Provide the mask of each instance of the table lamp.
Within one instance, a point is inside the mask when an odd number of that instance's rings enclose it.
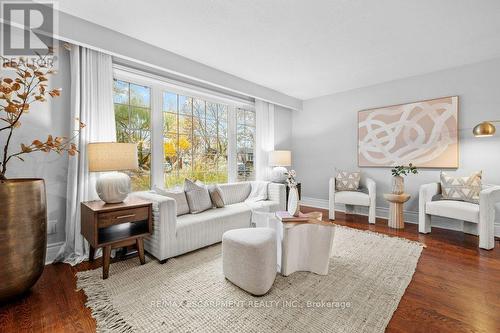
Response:
[[[119,172],[110,172],[108,171],[114,171],[133,170],[138,168],[137,151],[137,145],[133,143],[102,142],[104,143],[91,143],[87,145],[89,168],[89,172],[109,172],[102,175],[96,180],[96,191],[100,199],[107,203],[118,203],[123,202],[131,191],[131,182],[130,178],[127,174]]]
[[[278,183],[285,183],[287,178],[286,173],[288,172],[285,166],[291,166],[291,151],[280,150],[278,151],[271,151],[269,155],[269,165],[274,167],[272,171],[271,178],[272,181]]]

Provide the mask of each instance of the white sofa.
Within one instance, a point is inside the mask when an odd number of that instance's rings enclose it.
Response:
[[[267,190],[268,200],[255,202],[245,202],[251,192],[252,182],[239,182],[241,183],[220,184],[223,196],[225,207],[211,209],[198,214],[188,214],[177,216],[175,200],[152,191],[134,192],[133,195],[153,202],[153,235],[144,239],[144,248],[163,263],[169,258],[177,256],[221,241],[224,232],[233,229],[251,227],[253,211],[272,212],[285,209],[285,184],[268,183]]]
[[[480,194],[479,204],[460,201],[448,200],[433,200],[433,197],[441,193],[441,187],[440,183],[429,183],[421,186],[419,194],[419,233],[431,233],[431,216],[434,215],[464,221],[464,232],[472,234],[479,235],[479,247],[485,249],[489,250],[494,248],[494,233],[495,211],[495,204],[500,202],[500,186],[494,186],[488,185],[484,186]]]
[[[336,191],[336,177],[331,177],[329,183],[329,220],[335,220],[335,204],[338,203],[345,204],[346,208],[346,213],[353,213],[354,209],[354,206],[365,206],[369,208],[369,213],[368,217],[369,223],[374,224],[376,221],[376,182],[370,178],[360,179],[360,188],[363,190],[353,191]]]

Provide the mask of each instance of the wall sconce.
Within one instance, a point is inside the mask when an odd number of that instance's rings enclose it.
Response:
[[[477,125],[473,128],[473,135],[476,137],[489,137],[494,135],[496,131],[496,129],[493,123],[500,123],[500,120],[496,120],[494,121],[484,121]]]

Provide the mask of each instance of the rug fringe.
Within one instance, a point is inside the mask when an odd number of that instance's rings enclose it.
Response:
[[[118,311],[114,307],[104,285],[103,281],[93,273],[93,271],[78,272],[77,287],[78,290],[83,290],[87,297],[87,302],[84,304],[91,309],[92,315],[95,319],[97,324],[97,332],[121,332],[125,333],[134,332],[134,330],[122,317]]]

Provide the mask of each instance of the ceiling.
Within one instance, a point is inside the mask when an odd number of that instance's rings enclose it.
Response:
[[[485,60],[500,56],[500,0],[253,0],[150,0],[146,1],[128,0],[59,0],[59,8],[63,11],[261,85],[301,99],[306,99]]]

